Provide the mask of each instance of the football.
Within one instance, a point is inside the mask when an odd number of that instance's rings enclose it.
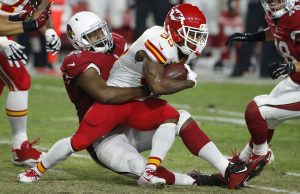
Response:
[[[172,64],[167,64],[164,69],[164,76],[167,77],[179,80],[186,80],[188,72],[187,71],[185,67],[184,68],[184,63],[170,63]]]

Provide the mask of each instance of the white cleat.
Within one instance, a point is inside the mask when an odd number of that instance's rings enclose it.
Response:
[[[166,180],[158,177],[156,172],[152,170],[148,169],[146,169],[144,173],[139,177],[138,181],[138,185],[145,187],[147,186],[164,187],[166,183]]]
[[[18,175],[17,180],[18,182],[27,183],[31,183],[39,180],[41,176],[41,175],[32,168],[30,169],[29,169],[22,173]]]

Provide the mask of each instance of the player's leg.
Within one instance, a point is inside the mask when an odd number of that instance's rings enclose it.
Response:
[[[282,122],[286,120],[300,118],[300,85],[295,83],[289,78],[287,78],[279,83],[272,91],[269,95],[263,95],[255,97],[248,105],[245,112],[245,117],[248,129],[251,135],[251,141],[249,143],[241,153],[241,157],[245,158],[249,157],[249,154],[252,154],[251,149],[253,147],[253,153],[258,156],[265,155],[267,154],[269,149],[267,144],[271,141],[274,131],[275,127]],[[251,144],[253,140],[253,146]]]
[[[146,166],[146,159],[138,152],[149,150],[151,150],[152,138],[155,131],[146,131],[148,132],[133,130],[135,129],[127,129],[121,132],[119,131],[115,134],[104,139],[105,140],[100,140],[93,144],[88,150],[93,159],[100,165],[105,167],[115,172],[125,175],[132,175],[137,178],[142,175]],[[157,172],[158,177],[165,179],[168,185],[193,185],[195,181],[190,175],[183,174],[172,172],[161,166],[159,166],[156,172]]]
[[[126,123],[129,126],[139,130],[151,130],[157,128],[152,140],[152,148],[149,156],[147,162],[146,168],[144,173],[139,180],[139,185],[158,184],[163,183],[162,179],[156,179],[155,172],[165,157],[167,153],[173,144],[175,139],[176,129],[176,125],[179,115],[177,111],[164,100],[156,98],[148,99],[142,102],[138,102],[134,110],[134,114],[130,116]]]
[[[86,149],[95,142],[101,137],[105,135],[109,132],[120,123],[124,121],[131,110],[130,104],[126,104],[118,106],[116,105],[105,105],[94,103],[89,109],[80,123],[80,125],[75,134],[71,137],[62,139],[55,143],[50,149],[40,162],[31,169],[28,170],[18,176],[18,180],[24,183],[28,183],[36,181],[50,168],[54,167],[56,165],[60,162],[66,159],[74,152]]]
[[[263,168],[272,158],[272,153],[268,146],[268,139],[270,140],[273,134],[272,134],[274,130],[277,125],[285,120],[292,119],[300,118],[300,85],[293,82],[290,78],[286,78],[278,84],[276,86],[269,95],[263,95],[255,97],[254,100],[249,103],[245,112],[245,117],[248,129],[251,135],[251,139],[253,140],[253,147],[252,151],[253,153],[249,156],[251,152],[251,141],[244,149],[241,154],[241,157],[247,158],[251,158],[252,161],[260,160],[259,164],[254,173],[254,176],[260,173]]]
[[[27,71],[23,65],[19,66],[10,66],[7,60],[4,55],[0,54],[0,76],[2,81],[9,89],[6,104],[6,112],[12,131],[13,154],[13,158],[12,162],[16,165],[27,165],[32,166],[38,162],[39,162],[42,156],[42,152],[40,152],[31,146],[34,144],[28,141],[27,132],[27,125],[28,103],[28,91],[30,87],[30,76]]]
[[[250,164],[248,169],[248,164],[236,165],[238,164],[231,164],[223,154],[219,150],[213,142],[212,142],[191,117],[191,115],[187,111],[179,110],[180,116],[177,127],[179,136],[181,137],[184,143],[191,153],[208,161],[211,165],[215,167],[225,179],[227,183],[228,188],[232,189],[237,187],[243,184],[255,166]],[[214,178],[210,177],[209,179]],[[198,183],[201,185],[202,183]]]

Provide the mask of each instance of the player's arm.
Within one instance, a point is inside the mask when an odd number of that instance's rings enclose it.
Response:
[[[274,38],[272,34],[269,29],[269,28],[264,29],[264,30],[253,33],[235,33],[228,37],[227,41],[226,39],[226,44],[227,46],[231,46],[234,42],[247,42],[247,43],[263,41],[269,41],[274,40]]]
[[[147,85],[151,91],[154,95],[163,95],[172,94],[180,91],[185,89],[194,87],[195,83],[194,81],[188,80],[176,80],[171,78],[165,77],[164,76],[164,65],[160,63],[154,61],[150,59],[144,51],[140,51],[136,53],[136,59],[139,61],[143,61],[144,65],[144,69],[143,69]]]
[[[93,68],[89,68],[76,78],[76,84],[83,90],[92,97],[95,101],[106,104],[121,104],[128,101],[145,96],[147,96],[149,93],[147,89],[143,87],[127,88],[123,88],[108,86],[105,81],[106,80],[102,79],[98,72]]]
[[[22,17],[23,17],[25,12],[21,12],[24,14],[19,14],[11,16],[1,16],[0,19],[1,24],[0,27],[0,35],[2,36],[13,35],[35,31],[45,25],[50,15],[51,11],[51,7],[47,7],[47,8],[43,10],[37,18],[33,20],[22,21]],[[16,20],[12,20],[12,19],[12,18]]]

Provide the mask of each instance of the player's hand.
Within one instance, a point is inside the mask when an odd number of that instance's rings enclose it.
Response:
[[[45,33],[46,44],[46,48],[47,52],[51,52],[52,54],[53,55],[54,55],[59,51],[61,47],[61,43],[60,39],[57,34],[53,29],[47,29]]]
[[[48,5],[35,20],[36,22],[37,28],[40,28],[44,26],[49,18],[51,13],[51,7],[52,9],[53,2],[50,2]]]
[[[235,42],[248,42],[250,35],[246,33],[245,34],[241,33],[235,33],[231,35],[230,35],[226,41],[226,43],[225,44],[230,47]]]
[[[191,69],[189,65],[185,64],[184,65],[188,72],[187,76],[187,80],[190,80],[194,82],[195,83],[193,87],[195,87],[197,84],[197,74],[193,71]]]
[[[295,64],[291,63],[283,63],[275,62],[270,65],[270,75],[272,79],[276,79],[280,77],[281,76],[285,77],[289,75],[294,73],[296,70]]]
[[[0,49],[6,57],[8,60],[9,64],[11,67],[15,66],[19,68],[20,66],[19,60],[20,61],[24,64],[28,63],[27,62],[27,57],[25,53],[24,54],[23,49],[25,49],[25,47],[11,40],[6,40],[1,43],[2,47],[1,45]]]
[[[23,8],[18,14],[9,16],[10,21],[23,21],[27,19],[30,19],[32,16],[33,12],[37,9],[41,2],[41,0],[29,0],[25,6]]]

